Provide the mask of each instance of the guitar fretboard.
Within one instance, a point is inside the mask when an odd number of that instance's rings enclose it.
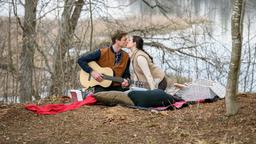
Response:
[[[106,75],[103,75],[103,79],[110,80],[115,82],[119,82],[120,83],[124,81],[124,79],[120,77],[114,77]]]
[[[124,79],[120,77],[114,77],[106,75],[103,75],[103,79],[110,80],[115,82],[119,82],[120,83],[124,81]],[[140,81],[128,80],[129,84],[133,84],[138,87],[146,87],[144,86],[148,83]]]

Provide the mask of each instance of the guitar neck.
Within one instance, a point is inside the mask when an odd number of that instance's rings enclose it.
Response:
[[[119,82],[120,83],[124,81],[124,79],[120,77],[114,77],[106,75],[103,75],[103,79],[110,80],[115,82]]]
[[[124,80],[124,79],[120,77],[116,77],[105,75],[103,75],[103,79],[108,80],[110,80],[116,82],[122,83]],[[140,81],[128,80],[129,85],[130,84],[133,84],[139,87],[143,87],[148,83]]]

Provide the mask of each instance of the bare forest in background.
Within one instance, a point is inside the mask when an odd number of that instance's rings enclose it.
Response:
[[[67,94],[67,90],[72,89],[80,88],[78,73],[80,69],[76,62],[77,58],[84,53],[110,44],[110,34],[119,29],[125,30],[132,35],[136,34],[141,36],[145,39],[146,51],[153,55],[157,63],[161,65],[169,77],[169,82],[181,82],[190,81],[195,78],[212,79],[220,82],[225,86],[227,81],[228,69],[231,53],[231,48],[218,42],[211,33],[212,29],[215,29],[208,17],[195,15],[198,11],[189,11],[192,3],[195,8],[200,9],[200,5],[192,0],[188,3],[184,3],[173,0],[169,1],[158,0],[143,0],[139,1],[133,0],[121,2],[114,6],[108,3],[108,0],[85,1],[83,0],[65,0],[61,1],[47,0],[27,0],[23,1],[11,0],[0,0],[0,8],[6,11],[6,15],[0,17],[0,84],[0,101],[7,102],[17,102],[17,99],[21,98],[21,102],[31,101],[33,96],[36,100],[46,96],[55,95],[63,95]],[[249,92],[255,91],[256,88],[254,70],[255,72],[256,50],[255,36],[250,35],[251,24],[256,19],[247,14],[247,22],[244,26],[246,38],[244,38],[241,62],[241,69],[239,83],[240,91]],[[139,9],[139,13],[119,18],[115,18],[109,9],[121,9],[125,7],[129,7]],[[232,0],[230,1],[228,10],[231,11]],[[24,14],[19,14],[19,9],[23,9]],[[251,7],[246,7],[247,13]],[[224,51],[223,55],[218,51]],[[47,16],[51,13],[51,18]],[[225,17],[230,18],[228,14]]]

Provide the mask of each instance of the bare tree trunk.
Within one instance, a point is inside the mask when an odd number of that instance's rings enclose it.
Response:
[[[18,36],[19,28],[19,23],[16,22],[15,27],[16,31],[15,46],[16,44],[15,50],[16,48],[15,52],[17,56],[17,57],[14,63],[16,63],[15,69],[16,69],[18,70],[20,65],[19,61],[20,57],[19,48],[18,50],[19,40],[19,34]],[[14,93],[16,94],[15,99],[14,101],[17,102],[19,90],[19,80],[16,80],[15,82]],[[14,6],[13,4],[13,11],[17,11],[17,6]],[[16,72],[16,76],[18,76],[18,72]]]
[[[244,10],[245,0],[235,0],[233,6],[232,21],[231,26],[232,24],[232,45],[231,62],[230,62],[228,78],[226,96],[225,100],[226,108],[226,112],[227,116],[234,115],[238,112],[238,105],[236,101],[236,96],[238,89],[238,84],[240,68],[241,51],[242,47],[242,43],[243,25],[243,18]]]
[[[64,77],[68,75],[64,73],[69,65],[64,63],[65,56],[67,52],[72,45],[72,42],[74,33],[82,8],[84,4],[84,0],[72,1],[74,0],[65,0],[64,9],[63,14],[62,12],[61,24],[59,32],[57,47],[57,49],[55,52],[54,71],[52,77],[52,82],[51,89],[50,93],[53,95],[62,95],[65,87],[65,82],[64,78],[66,79],[68,78]]]
[[[9,90],[9,86],[8,86],[10,82],[9,79],[9,74],[10,68],[11,68],[13,63],[12,60],[12,56],[11,41],[11,10],[12,8],[10,2],[9,4],[9,10],[8,25],[8,33],[7,31],[8,35],[8,65],[7,76],[5,84],[6,86],[5,88],[6,92],[6,96],[5,94],[6,98],[6,102],[8,102]]]
[[[247,35],[248,41],[247,39],[248,43],[247,41],[248,47],[248,55],[247,60],[248,58],[248,63],[245,64],[247,64],[244,80],[244,92],[248,91],[248,86],[249,82],[248,77],[250,76],[249,72],[251,65],[251,52],[250,39],[250,35],[251,27],[250,29],[251,23],[250,15],[248,14],[247,13],[248,17],[247,15],[248,19],[248,24],[247,28],[248,30]]]
[[[90,35],[90,51],[92,51],[92,47],[93,33],[93,23],[92,10],[92,5],[91,0],[89,0],[89,4],[90,18],[90,24],[91,28]]]
[[[250,92],[254,91],[253,90],[253,86],[255,73],[255,69],[256,57],[256,47],[254,47],[254,54],[252,55],[254,55],[252,69],[251,81],[250,86]]]
[[[35,47],[37,46],[36,39],[36,11],[38,0],[25,0],[25,12],[23,28],[23,41],[21,54],[20,61],[21,65],[20,66],[20,88],[19,90],[21,98],[20,100],[21,102],[25,102],[32,101],[33,87],[32,83],[33,79],[34,56]]]

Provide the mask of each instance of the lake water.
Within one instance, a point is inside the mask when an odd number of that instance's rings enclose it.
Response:
[[[158,35],[148,39],[151,40],[163,43],[168,47],[175,48],[187,47],[191,46],[198,45],[197,49],[191,50],[184,50],[188,55],[183,55],[177,52],[172,54],[167,53],[163,54],[161,51],[148,47],[144,47],[148,52],[154,56],[155,60],[167,73],[171,73],[177,75],[189,77],[193,79],[210,79],[218,81],[224,85],[226,84],[232,45],[231,34],[231,24],[232,2],[233,1],[225,0],[159,0],[166,13],[170,17],[174,17],[187,18],[200,17],[208,19],[210,23],[206,25],[198,24],[194,25],[190,28],[180,31],[171,32],[165,35]],[[254,74],[256,54],[256,26],[256,9],[255,11],[256,4],[256,0],[248,0],[246,6],[244,21],[243,46],[241,64],[241,71],[239,85],[239,91],[256,91],[255,77]],[[133,15],[139,16],[161,14],[161,8],[150,8],[141,1],[108,0],[109,4],[114,7],[122,5],[120,9],[112,8],[108,8],[108,11],[111,11],[114,17],[120,18]],[[151,0],[151,6],[155,5],[155,1]],[[190,54],[200,58],[195,58],[188,56]],[[167,40],[158,40],[162,38],[171,38]],[[206,58],[208,62],[199,59],[201,58]]]

